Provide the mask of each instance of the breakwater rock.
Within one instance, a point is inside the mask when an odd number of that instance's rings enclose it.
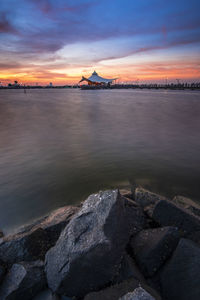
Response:
[[[169,199],[139,187],[129,190],[109,190],[90,195],[79,207],[67,206],[54,211],[48,216],[39,220],[33,224],[25,227],[14,235],[2,237],[0,241],[0,299],[5,300],[27,299],[42,300],[68,300],[72,299],[83,300],[117,300],[121,299],[138,300],[184,300],[188,299],[199,300],[200,290],[200,208],[198,204],[189,199],[179,196]]]

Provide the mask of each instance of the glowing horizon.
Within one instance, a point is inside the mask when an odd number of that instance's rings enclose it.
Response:
[[[21,83],[45,85],[51,82],[55,85],[74,84],[78,83],[82,75],[89,76],[95,70],[102,76],[108,78],[118,77],[120,82],[143,82],[174,82],[178,79],[183,82],[200,81],[200,23],[199,14],[200,4],[198,0],[184,1],[177,0],[171,1],[152,0],[150,4],[145,0],[127,1],[118,0],[108,2],[104,0],[100,2],[88,0],[84,2],[80,0],[74,1],[54,0],[23,0],[19,2],[15,0],[1,0],[0,7],[0,83],[7,84],[16,80]]]

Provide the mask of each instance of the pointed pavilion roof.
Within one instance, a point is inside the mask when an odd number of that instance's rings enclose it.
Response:
[[[117,79],[118,78],[108,79],[104,78],[98,75],[96,71],[95,70],[89,78],[82,77],[81,81],[80,82],[84,81],[85,80],[90,82],[99,83],[112,83],[112,81]]]

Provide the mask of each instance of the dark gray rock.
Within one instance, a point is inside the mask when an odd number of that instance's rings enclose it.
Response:
[[[134,257],[139,266],[143,273],[146,277],[153,276],[163,264],[170,256],[176,247],[180,239],[180,235],[178,229],[174,227],[165,227],[161,228],[148,229],[143,230],[136,235],[136,236],[131,239],[130,243],[130,247],[132,251]]]
[[[139,286],[139,282],[133,278],[132,278],[115,285],[114,285],[97,292],[93,292],[88,294],[84,299],[85,300],[117,300],[124,295],[131,291],[132,291]]]
[[[54,294],[50,289],[46,289],[42,291],[37,294],[32,300],[72,300],[71,298],[64,296],[60,296],[56,294]]]
[[[149,205],[153,204],[155,205],[158,201],[163,200],[168,200],[164,197],[149,191],[141,187],[137,187],[135,191],[135,197],[134,197],[136,202],[143,207],[149,206]]]
[[[153,212],[152,218],[162,226],[173,226],[177,227],[185,233],[185,234],[200,230],[200,218],[197,217],[190,213],[184,209],[177,206],[169,201],[161,200],[156,204],[154,209]]]
[[[49,287],[55,292],[63,295],[81,297],[93,290],[96,290],[111,282],[119,268],[119,264],[123,256],[126,245],[130,236],[130,223],[127,214],[128,209],[123,199],[117,190],[111,190],[91,195],[83,204],[82,208],[75,216],[63,231],[56,245],[47,252],[46,257],[46,270]],[[136,219],[134,226],[134,231],[140,230],[141,224],[137,224],[138,220],[138,216],[135,217],[133,212],[132,219]]]
[[[125,217],[127,222],[128,222],[130,230],[130,234],[133,235],[140,231],[147,226],[147,220],[142,208],[139,206],[138,205],[135,201],[122,197],[123,201],[124,201]]]
[[[32,300],[61,300],[61,299],[58,295],[51,293],[53,292],[49,289],[46,289],[42,291],[37,294]]]
[[[187,239],[189,239],[196,243],[200,248],[200,231],[196,231],[194,232],[193,232],[189,234],[187,234]]]
[[[8,236],[1,239],[0,246],[0,259],[8,264],[12,264],[16,262],[25,261],[32,261],[40,259],[44,259],[46,253],[56,242],[59,237],[62,230],[69,222],[73,216],[80,208],[70,206],[66,206],[58,209],[54,211],[48,216],[41,219],[37,221],[33,224],[25,227],[17,234]]]
[[[196,244],[189,240],[185,239],[181,239],[172,257],[167,265],[165,266],[161,276],[161,282],[163,298],[167,300],[190,300],[188,299],[196,300],[200,300],[200,248],[196,246]]]
[[[45,254],[50,247],[50,244],[49,239],[47,234],[43,229],[39,228],[37,229],[29,232],[23,233],[18,234],[4,238],[0,245],[0,259],[4,262],[10,264],[12,264],[16,262],[25,261],[32,261],[44,258]]]
[[[134,290],[134,291],[127,294],[120,298],[119,300],[155,300],[155,298],[151,296],[148,292],[141,287],[139,287]]]
[[[48,215],[38,220],[33,224],[26,226],[22,229],[21,233],[25,233],[29,231],[33,231],[39,228],[41,228],[47,233],[51,247],[55,245],[56,242],[59,237],[61,232],[66,226],[70,221],[74,215],[78,212],[80,208],[75,206],[65,206],[55,210]]]
[[[172,201],[179,206],[188,210],[192,213],[198,216],[199,218],[200,216],[200,206],[195,202],[191,199],[183,196],[177,195],[179,196],[175,196]]]
[[[44,288],[46,283],[44,270],[43,269],[43,263],[40,261],[36,261],[31,263],[25,263],[23,262],[13,265],[8,273],[5,278],[0,288],[0,300],[15,300],[17,299],[24,300],[32,299],[38,292]]]
[[[115,276],[113,280],[113,284],[116,284],[126,280],[130,278],[134,278],[139,281],[144,283],[146,282],[144,277],[133,259],[127,254],[125,254],[119,266],[119,270],[117,275]]]
[[[118,300],[125,295],[130,292],[132,292],[137,288],[140,286],[141,286],[151,295],[156,299],[154,300],[161,300],[161,299],[157,292],[156,293],[153,289],[142,283],[142,284],[138,281],[133,278],[131,278],[129,279],[124,281],[119,284],[114,285],[106,288],[100,291],[96,292],[89,293],[84,299],[85,300]]]
[[[1,283],[4,277],[6,270],[4,265],[0,263],[0,283]]]

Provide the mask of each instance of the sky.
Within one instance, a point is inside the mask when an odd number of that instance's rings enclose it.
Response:
[[[194,0],[98,0],[0,0],[0,81],[2,85],[17,80],[21,83],[38,84],[44,85],[50,82],[56,85],[77,83],[83,76],[90,76],[95,69],[100,76],[108,78],[119,77],[118,82],[137,82],[141,83],[168,82],[174,82],[178,79],[182,82],[200,82],[200,0]]]

